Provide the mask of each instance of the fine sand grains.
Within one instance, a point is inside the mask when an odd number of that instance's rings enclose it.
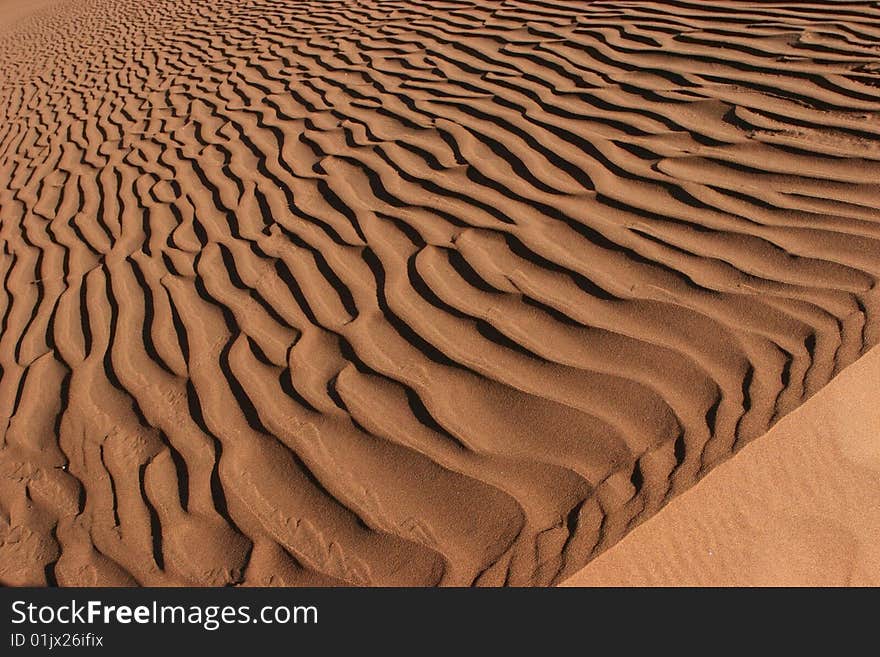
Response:
[[[826,387],[732,459],[718,466],[704,479],[563,583],[571,586],[880,586],[880,475],[880,405],[876,404],[880,374],[880,348],[875,348]]]
[[[291,585],[547,585],[571,574],[744,444],[761,435],[880,339],[880,6],[866,2],[692,2],[488,0],[56,0],[36,4],[0,29],[0,584]]]

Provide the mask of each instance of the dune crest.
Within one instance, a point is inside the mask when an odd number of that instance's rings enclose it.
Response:
[[[570,575],[817,391],[880,340],[880,7],[861,2],[548,2],[536,0],[324,1],[71,0],[44,5],[0,33],[0,576],[2,584],[285,585],[547,585]]]
[[[880,348],[875,348],[810,400],[670,504],[562,584],[574,586],[880,586],[880,512],[875,501],[880,493],[880,406],[876,403],[880,373]]]

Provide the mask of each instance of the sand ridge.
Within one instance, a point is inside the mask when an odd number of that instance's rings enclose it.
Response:
[[[543,2],[532,0],[237,2],[70,0],[42,8],[0,35],[0,427],[0,578],[4,584],[545,585],[565,578],[814,393],[878,341],[880,250],[880,8],[865,2]]]
[[[880,371],[880,348],[874,348],[816,395],[706,477],[562,584],[573,586],[880,586],[880,511],[875,501],[880,493],[880,405],[876,404]]]

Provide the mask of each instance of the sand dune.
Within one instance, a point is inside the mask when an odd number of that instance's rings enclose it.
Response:
[[[880,586],[880,507],[875,503],[880,495],[880,405],[876,404],[880,374],[880,348],[875,348],[828,386],[729,461],[716,468],[708,476],[563,583],[569,586],[667,586],[671,585],[720,586]]]
[[[0,427],[0,581],[5,584],[284,585],[547,585],[573,573],[746,443],[762,434],[880,341],[880,7],[866,2],[551,2],[535,0],[317,1],[62,0],[42,5],[0,32]]]

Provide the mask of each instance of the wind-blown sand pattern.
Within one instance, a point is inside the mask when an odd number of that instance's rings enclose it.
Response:
[[[880,379],[880,346],[872,350],[811,399],[702,480],[563,583],[568,586],[880,586],[880,417],[877,390]]]
[[[287,585],[547,585],[570,575],[744,444],[763,433],[880,340],[880,5],[872,2],[557,2],[530,0],[342,0],[306,1],[71,0],[47,3],[0,28],[0,417],[0,579],[4,584]]]

